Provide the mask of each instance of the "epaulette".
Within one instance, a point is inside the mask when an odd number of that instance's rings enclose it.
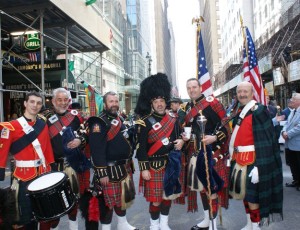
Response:
[[[186,111],[186,109],[188,102],[185,102],[181,104],[180,107],[185,113]]]
[[[9,122],[1,122],[0,125],[1,126],[8,129],[9,130],[14,131],[15,129],[13,125]]]
[[[46,113],[42,113],[43,116],[47,119],[49,119],[52,115],[56,114],[52,111],[48,110]]]
[[[46,123],[47,119],[47,118],[41,114],[38,114],[37,117],[45,121]]]
[[[137,121],[136,119],[135,124],[144,126],[145,128],[146,126],[145,121],[140,119],[138,120]]]

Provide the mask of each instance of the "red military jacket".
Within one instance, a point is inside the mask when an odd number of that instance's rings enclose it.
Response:
[[[45,125],[39,134],[37,138],[40,143],[41,147],[43,153],[45,158],[46,168],[44,168],[42,164],[38,167],[16,167],[13,176],[23,181],[28,181],[34,178],[42,173],[46,172],[51,171],[50,164],[54,162],[54,157],[49,135],[48,131],[48,127],[49,126]],[[11,145],[16,141],[25,135],[22,127],[17,120],[14,120],[10,122],[4,122],[0,123],[0,177],[0,181],[4,180],[5,174],[5,167],[7,162],[7,158],[10,151]],[[13,155],[14,159],[17,161],[21,161],[38,160],[40,159],[34,148],[31,143],[24,148],[20,151]],[[29,126],[33,126],[35,122],[28,121]],[[37,117],[38,120],[42,118]]]

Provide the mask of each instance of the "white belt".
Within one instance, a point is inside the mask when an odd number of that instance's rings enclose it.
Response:
[[[38,167],[42,164],[41,160],[29,160],[27,161],[17,160],[15,161],[16,167]]]
[[[255,146],[253,145],[250,145],[246,146],[235,146],[234,148],[234,152],[246,152],[255,151]]]

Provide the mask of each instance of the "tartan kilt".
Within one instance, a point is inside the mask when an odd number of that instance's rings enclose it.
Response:
[[[86,189],[88,189],[90,186],[90,170],[87,170],[81,173],[77,173],[79,185],[80,191],[80,195],[83,195]]]
[[[162,202],[163,198],[164,187],[163,185],[165,170],[165,168],[163,168],[158,171],[156,171],[151,168],[149,170],[151,177],[151,179],[147,181],[142,178],[142,176],[140,176],[140,186],[142,189],[147,202]]]
[[[121,207],[122,205],[122,181],[118,182],[111,183],[110,181],[107,185],[102,185],[103,193],[104,198],[106,206],[110,208],[111,210],[114,206]],[[126,170],[129,176],[131,177],[132,183],[134,183],[130,164],[129,162],[126,166]],[[124,180],[126,179],[125,177]]]

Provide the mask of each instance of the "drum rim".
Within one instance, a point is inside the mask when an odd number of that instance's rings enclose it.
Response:
[[[40,175],[35,178],[29,183],[27,187],[27,191],[30,193],[34,193],[32,194],[43,191],[47,191],[64,182],[69,179],[68,178],[68,177],[66,173],[65,172],[57,171],[55,172],[50,172],[44,173]],[[29,188],[32,183],[39,178],[40,178],[47,175],[52,174],[54,173],[60,173],[64,175],[61,180],[54,184],[49,187],[44,188],[39,190],[30,190]]]

